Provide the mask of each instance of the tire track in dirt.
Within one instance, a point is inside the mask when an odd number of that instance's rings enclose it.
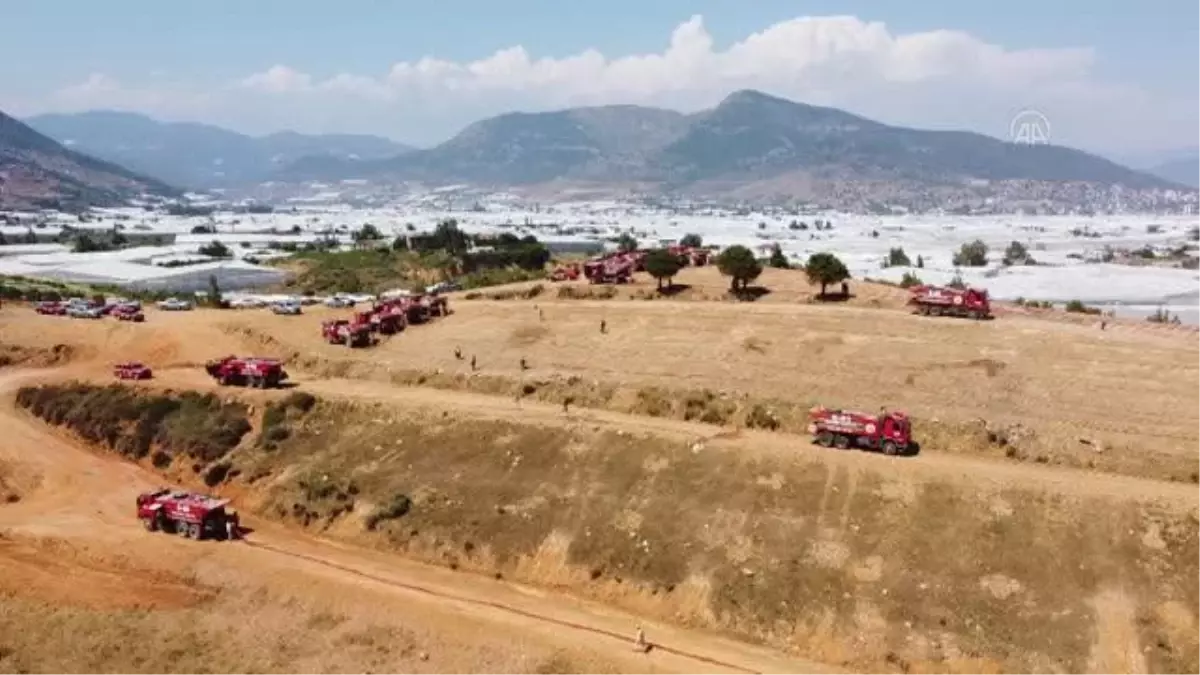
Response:
[[[245,544],[277,554],[292,557],[334,569],[378,583],[400,588],[439,599],[471,605],[482,606],[531,619],[628,643],[630,637],[616,632],[513,607],[497,602],[442,592],[416,584],[387,579],[349,566],[302,553],[287,550],[270,544],[247,540]],[[659,651],[732,671],[759,675],[759,671],[704,655],[649,641],[650,651]]]

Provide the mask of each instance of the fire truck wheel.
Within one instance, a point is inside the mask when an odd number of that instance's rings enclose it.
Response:
[[[889,440],[884,442],[882,446],[882,450],[885,455],[893,456],[898,453],[898,449],[897,445],[893,442]]]
[[[144,527],[147,531],[154,532],[157,528],[157,524],[154,518],[150,517],[146,517],[141,519]]]
[[[177,521],[175,524],[175,530],[178,535],[185,538],[189,537],[189,528],[187,522]]]
[[[850,442],[848,437],[841,434],[835,436],[834,442],[836,447],[843,450],[850,448]]]
[[[818,444],[822,446],[827,447],[831,446],[833,442],[833,437],[831,433],[827,432],[822,432],[818,435],[816,440]]]
[[[186,526],[187,532],[187,537],[191,539],[198,540],[201,538],[201,531],[199,523],[191,523]]]

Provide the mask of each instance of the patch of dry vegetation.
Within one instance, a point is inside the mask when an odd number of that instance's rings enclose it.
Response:
[[[195,474],[223,459],[251,429],[247,407],[241,403],[224,401],[214,395],[191,392],[157,394],[118,384],[103,387],[77,382],[65,384],[23,387],[17,391],[16,403],[51,425],[64,426],[88,442],[101,444],[135,461],[149,457],[156,468],[165,469],[180,459],[191,463]]]
[[[275,594],[261,588],[222,592],[204,605],[171,611],[136,609],[98,609],[48,603],[0,594],[0,672],[107,672],[152,673],[256,672],[269,673],[320,672],[340,673],[445,671],[450,672],[575,672],[593,665],[562,652],[535,653],[514,657],[488,648],[435,650],[432,662],[412,630],[384,619],[376,623],[306,606],[299,598]]]
[[[808,412],[816,404],[831,405],[832,401],[813,393],[799,398],[764,397],[730,389],[684,388],[665,386],[633,386],[575,375],[535,375],[514,378],[505,374],[379,367],[379,363],[295,353],[292,361],[304,371],[318,376],[384,381],[396,384],[520,398],[558,405],[568,399],[572,405],[632,414],[744,428],[753,428],[807,436]],[[1127,416],[1081,434],[1059,421],[1050,424],[1022,423],[1018,415],[1006,414],[992,418],[972,417],[956,419],[913,414],[914,437],[920,449],[1105,472],[1186,483],[1200,482],[1194,454],[1180,453],[1177,447],[1150,442],[1126,428],[1137,419]],[[1010,364],[994,358],[976,358],[930,365],[921,369],[907,369],[906,389],[928,382],[976,378],[995,380],[1009,376]],[[521,323],[513,328],[507,343],[527,348],[546,343],[555,330],[550,323]],[[749,357],[772,355],[778,350],[765,339],[754,335],[741,339],[738,347]],[[814,339],[809,346],[816,356],[845,342],[841,338]],[[842,404],[856,408],[862,404],[850,399]],[[279,344],[274,338],[259,336],[259,340]],[[249,329],[241,330],[247,335],[259,335]]]
[[[828,662],[868,669],[899,665],[916,670],[1085,670],[1105,625],[1127,621],[1153,670],[1196,667],[1196,647],[1162,613],[1195,626],[1195,613],[1181,615],[1174,609],[1197,605],[1196,517],[1133,503],[1060,497],[1017,488],[981,492],[977,486],[895,481],[883,473],[862,473],[823,464],[767,459],[743,460],[696,445],[619,433],[487,422],[382,407],[320,402],[276,451],[255,458],[242,474],[256,476],[266,514],[450,567],[566,589],[670,620],[729,631]],[[1118,593],[1133,609],[1133,615],[1099,616],[1088,602],[1105,593]]]
[[[70,361],[74,355],[74,349],[68,345],[62,344],[56,344],[50,347],[33,347],[9,344],[0,344],[0,368],[10,366],[45,367],[64,364]]]
[[[791,458],[741,458],[699,444],[583,427],[545,427],[468,419],[441,412],[295,398],[273,404],[270,427],[289,431],[270,445],[243,444],[225,457],[229,481],[246,494],[249,507],[274,518],[458,569],[561,588],[665,619],[734,633],[824,661],[860,669],[1084,671],[1113,651],[1140,654],[1155,672],[1196,669],[1195,607],[1200,600],[1196,515],[1142,503],[918,480]],[[641,404],[693,419],[738,414],[738,408],[716,394],[686,397],[681,410],[661,392],[646,391]],[[66,616],[21,606],[22,621],[81,628],[95,617],[70,610]],[[179,638],[198,650],[215,641],[246,639],[193,626]],[[283,667],[264,653],[260,663],[252,654],[232,670],[277,670]],[[121,615],[105,623],[128,635],[142,629],[141,617]],[[159,665],[143,644],[116,656]],[[1010,444],[1020,430],[983,432]],[[334,616],[309,617],[314,626],[340,625]],[[751,409],[745,414],[765,420],[778,419],[775,412]]]
[[[375,592],[327,587],[315,579],[288,574],[265,583],[246,584],[235,569],[194,566],[195,559],[169,561],[167,569],[146,569],[143,557],[110,557],[63,540],[0,534],[0,640],[0,672],[200,672],[616,672],[593,656],[548,648],[505,634],[484,634],[468,619],[458,617],[452,627],[434,623],[419,610]]]

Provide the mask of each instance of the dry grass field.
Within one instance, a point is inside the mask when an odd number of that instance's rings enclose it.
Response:
[[[265,535],[287,544],[311,534],[379,552],[383,560],[414,559],[465,572],[563,591],[668,626],[725,634],[809,661],[770,665],[770,657],[730,645],[716,662],[797,670],[807,663],[882,671],[1196,672],[1197,466],[1200,384],[1195,333],[1119,322],[1105,330],[1073,317],[1004,311],[991,322],[916,317],[903,310],[903,292],[887,286],[855,283],[849,303],[817,303],[799,273],[769,269],[760,281],[772,291],[753,302],[730,302],[714,269],[680,275],[689,288],[670,298],[652,297],[644,280],[607,300],[573,298],[594,289],[545,284],[541,292],[452,299],[453,314],[358,351],[320,341],[318,320],[347,313],[317,307],[296,318],[255,311],[149,312],[145,325],[37,316],[22,306],[0,308],[0,343],[5,363],[33,376],[108,381],[111,362],[140,358],[156,368],[156,381],[139,387],[160,390],[216,389],[197,366],[212,356],[242,352],[286,358],[296,386],[320,400],[312,413],[262,417],[289,392],[244,391],[253,430],[230,454],[231,476],[215,489],[262,517]],[[236,611],[270,624],[289,603],[312,603],[310,614],[356,615],[363,609],[329,610],[324,595],[268,587],[261,606],[233,607],[229,585],[257,593],[264,567],[258,562],[239,579],[185,583],[190,605],[131,617],[129,608],[70,605],[66,600],[7,590],[0,614],[49,626],[96,620],[127,634],[162,611],[202,613],[190,641],[244,640],[218,632],[210,617]],[[28,560],[46,555],[22,537],[47,537],[101,546],[71,522],[90,480],[31,467],[27,454],[0,451],[0,491],[16,496],[0,513]],[[696,669],[697,662],[666,652],[651,663],[589,650],[586,638],[559,643],[539,637],[528,650],[475,651],[477,661],[424,661],[365,649],[349,669],[477,669],[578,670]],[[901,409],[913,415],[919,454],[901,458],[814,448],[805,437],[806,409],[814,405]],[[285,611],[276,634],[322,647],[284,662],[248,646],[243,662],[215,661],[207,670],[331,669],[320,657],[348,627],[314,628]],[[125,504],[114,500],[99,541],[141,540]],[[101,652],[107,669],[160,667],[161,652]],[[433,641],[476,644],[477,629],[455,630],[448,614]],[[181,461],[166,470],[167,479],[198,485],[198,471]],[[99,661],[25,660],[12,667],[46,670]],[[46,499],[65,515],[33,517]],[[677,641],[699,649],[710,642],[680,632]],[[15,624],[0,617],[0,648]],[[498,635],[531,627],[502,621]],[[30,652],[0,649],[0,663]],[[405,618],[382,631],[414,631]],[[264,446],[266,427],[287,427]]]

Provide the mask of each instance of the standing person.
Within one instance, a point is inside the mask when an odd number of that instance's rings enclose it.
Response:
[[[238,515],[237,511],[233,509],[229,509],[225,520],[226,528],[227,540],[232,541],[238,538],[239,532],[239,528]]]
[[[634,652],[635,651],[646,653],[649,649],[649,645],[646,640],[644,631],[642,626],[639,624],[636,629],[635,637],[633,645]]]
[[[600,323],[600,330],[601,334],[606,334],[607,324],[606,325],[606,320],[602,319]]]
[[[476,356],[472,354],[471,358],[470,363],[471,370],[474,371],[477,369],[477,365]]]

